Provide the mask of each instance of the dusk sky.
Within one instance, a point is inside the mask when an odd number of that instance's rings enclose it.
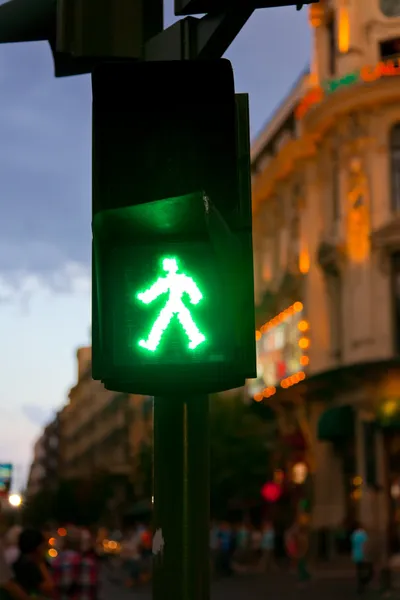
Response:
[[[91,168],[91,84],[89,75],[60,79],[54,79],[52,57],[48,44],[42,43],[0,45],[0,333],[2,344],[0,351],[1,372],[0,409],[0,462],[12,461],[18,470],[14,488],[22,486],[31,458],[32,446],[42,427],[66,401],[68,390],[76,380],[76,348],[89,343],[90,316]],[[310,38],[306,8],[299,12],[291,7],[257,11],[234,42],[226,55],[233,63],[237,91],[250,93],[252,136],[257,133],[291,87],[309,60]],[[173,23],[173,0],[165,0],[165,25]]]

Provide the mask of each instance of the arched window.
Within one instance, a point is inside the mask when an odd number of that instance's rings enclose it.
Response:
[[[336,55],[337,49],[336,26],[336,20],[332,12],[326,26],[328,39],[328,63],[327,65],[328,69],[328,73],[330,76],[334,76],[336,72]]]
[[[396,123],[393,127],[390,134],[390,150],[391,172],[391,200],[392,210],[396,212],[400,212],[400,123]]]
[[[339,360],[342,354],[343,350],[343,294],[342,279],[340,273],[335,274],[331,273],[326,273],[326,289],[328,298],[330,325],[331,349],[331,354],[334,359]]]
[[[331,211],[332,218],[332,222],[334,226],[336,233],[336,229],[340,216],[340,171],[339,156],[337,148],[335,147],[332,152],[332,156],[331,157],[332,161],[331,163],[332,167],[331,175],[332,179],[331,183],[332,203]]]

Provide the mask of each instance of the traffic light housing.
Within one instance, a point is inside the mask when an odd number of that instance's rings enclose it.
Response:
[[[93,378],[102,380],[109,389],[154,395],[185,391],[212,392],[243,385],[245,378],[253,376],[255,363],[254,304],[252,284],[251,217],[247,167],[250,157],[239,160],[238,143],[238,101],[235,96],[233,74],[229,60],[157,62],[100,66],[93,72],[93,279],[92,312]],[[252,289],[242,289],[250,280]]]
[[[163,0],[87,0],[80,2],[74,0],[10,0],[0,5],[0,43],[11,43],[37,41],[48,41],[52,52],[56,77],[72,76],[91,72],[97,63],[116,58],[129,60],[142,58],[146,41],[162,31],[163,23]]]
[[[254,9],[288,6],[295,6],[300,7],[304,5],[318,2],[320,0],[175,0],[175,15],[179,16],[200,14],[209,13],[220,13],[228,10],[233,11],[244,8],[249,9]]]

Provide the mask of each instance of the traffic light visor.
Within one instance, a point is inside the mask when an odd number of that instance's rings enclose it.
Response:
[[[209,220],[219,218],[215,213],[211,216],[208,211],[203,192],[180,197],[98,213],[93,220],[94,258],[96,265],[96,280],[103,366],[102,370],[103,378],[121,378],[131,376],[133,367],[144,374],[152,369],[162,369],[166,378],[175,373],[177,379],[182,370],[196,372],[209,366],[216,367],[233,361],[237,347],[227,341],[232,339],[232,318],[226,306],[226,295],[229,291],[229,273],[212,238],[215,229]]]

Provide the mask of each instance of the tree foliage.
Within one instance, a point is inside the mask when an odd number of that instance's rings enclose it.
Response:
[[[211,398],[210,413],[210,462],[211,506],[213,513],[221,515],[225,513],[230,502],[235,501],[241,503],[256,501],[260,500],[260,491],[269,473],[269,450],[271,439],[274,433],[274,425],[262,419],[248,407],[239,393],[234,396],[215,395]]]
[[[40,527],[49,522],[64,523],[73,523],[77,525],[91,525],[107,519],[109,511],[109,504],[115,494],[116,489],[122,487],[127,502],[132,500],[132,488],[126,477],[112,474],[99,472],[88,478],[82,478],[60,479],[57,486],[52,489],[44,488],[26,502],[23,512],[23,519],[25,523]]]

